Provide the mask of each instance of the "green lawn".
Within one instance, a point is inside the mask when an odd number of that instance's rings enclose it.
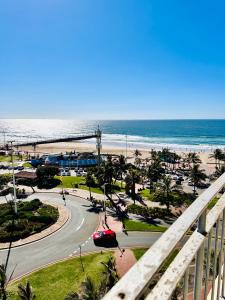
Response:
[[[149,248],[136,248],[132,249],[132,250],[135,256],[136,260],[139,260],[144,254],[148,249]]]
[[[0,155],[0,162],[11,162],[11,155]],[[13,157],[14,160],[18,160],[21,158],[19,156],[15,155]]]
[[[88,188],[85,184],[84,186],[85,181],[85,177],[81,176],[62,176],[62,179],[61,176],[55,176],[56,179],[62,180],[64,189],[65,188],[74,188],[74,185],[77,184],[79,185],[78,189],[88,190],[89,192],[89,186]],[[101,188],[97,187],[91,187],[91,192],[93,192],[99,194],[103,194],[104,192]],[[120,188],[121,184],[120,181],[119,183],[118,181],[117,184]],[[124,188],[123,188],[120,190],[119,190],[115,192],[120,192],[124,190]],[[57,186],[59,187],[63,186],[61,184]]]
[[[79,189],[89,190],[89,188],[85,185],[81,185],[81,183],[85,183],[85,177],[79,176],[62,176],[62,179],[61,178],[61,176],[55,176],[57,179],[62,180],[64,188],[74,188],[74,184],[78,184],[79,185]],[[91,190],[92,192],[100,194],[103,194],[103,192],[100,188],[96,187],[92,187]],[[61,184],[57,187],[61,187],[62,186]]]
[[[144,190],[140,192],[140,195],[146,199],[152,201],[153,201],[153,198],[154,194],[152,191],[151,194],[149,189],[144,189]]]
[[[125,219],[124,222],[126,230],[131,231],[150,231],[159,232],[163,232],[167,230],[167,227],[159,225],[155,225],[142,222],[138,221],[128,220],[130,219]]]
[[[25,168],[31,168],[32,166],[30,163],[26,162],[23,164],[24,169]]]
[[[103,261],[107,261],[111,253],[109,252],[101,254],[100,253],[83,256],[82,259],[85,271],[83,273],[79,257],[63,261],[38,271],[8,286],[8,290],[13,294],[9,299],[16,300],[20,298],[16,295],[17,291],[17,287],[19,283],[25,284],[29,280],[33,289],[34,294],[36,295],[36,299],[43,300],[63,300],[68,293],[72,291],[78,291],[82,283],[85,279],[87,275],[93,279],[97,286],[100,284],[100,279],[104,279],[104,275],[102,273],[105,267],[100,263]]]

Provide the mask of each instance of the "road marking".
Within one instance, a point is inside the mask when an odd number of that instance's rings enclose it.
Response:
[[[85,219],[83,217],[81,224],[77,227],[75,231],[78,231],[81,227],[83,224]]]

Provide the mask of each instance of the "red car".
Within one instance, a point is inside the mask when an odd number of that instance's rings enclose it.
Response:
[[[115,242],[116,240],[116,233],[113,231],[109,229],[101,231],[99,231],[96,232],[92,235],[94,243],[97,244],[103,242]]]

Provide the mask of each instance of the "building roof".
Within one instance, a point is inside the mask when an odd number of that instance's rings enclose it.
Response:
[[[19,172],[15,174],[15,178],[19,178],[32,179],[37,179],[37,176],[35,172],[22,171],[20,172]]]

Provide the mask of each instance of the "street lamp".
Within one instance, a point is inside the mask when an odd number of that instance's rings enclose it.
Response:
[[[127,161],[127,134],[126,136],[126,163]]]
[[[16,194],[15,179],[14,167],[13,162],[14,162],[13,157],[13,147],[12,145],[14,141],[9,141],[9,142],[11,145],[11,157],[12,167],[13,183],[13,192],[14,208],[15,214],[17,214],[17,207],[16,198]]]

